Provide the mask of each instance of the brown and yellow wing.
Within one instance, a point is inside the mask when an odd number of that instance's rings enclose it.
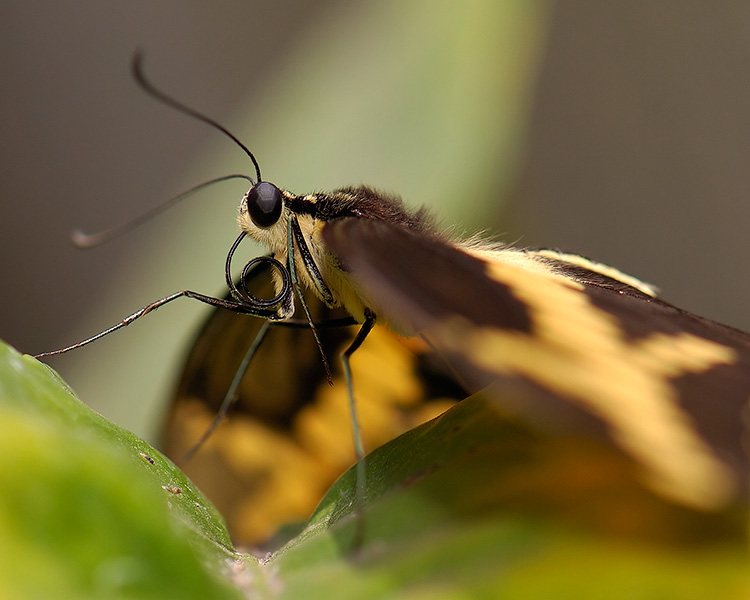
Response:
[[[224,515],[236,544],[258,544],[273,535],[282,525],[303,521],[308,517],[329,487],[354,461],[350,414],[340,364],[340,353],[352,340],[357,327],[319,327],[318,331],[332,371],[334,386],[329,386],[319,352],[309,327],[271,326],[240,385],[237,401],[224,421],[183,468]],[[352,360],[361,425],[365,444],[368,452],[445,410],[464,394],[426,353],[422,342],[400,338],[378,326]],[[188,356],[168,417],[165,432],[165,451],[174,460],[179,461],[201,437],[215,417],[243,357],[264,322],[260,319],[216,309],[202,328]],[[308,294],[306,298],[315,322],[323,324],[346,314],[329,308]],[[259,273],[250,281],[251,292],[261,298],[274,295],[269,273]],[[294,318],[305,320],[300,309]]]
[[[507,251],[479,252],[372,219],[342,218],[327,223],[322,234],[326,244],[356,280],[381,317],[403,331],[419,332],[434,345],[471,389],[489,388],[501,408],[525,419],[540,431],[588,431],[591,436],[605,439],[636,464],[646,485],[671,500],[703,510],[719,510],[746,496],[748,480],[747,419],[750,390],[750,335],[674,307],[636,288],[575,263],[568,269],[530,254],[525,257]]]

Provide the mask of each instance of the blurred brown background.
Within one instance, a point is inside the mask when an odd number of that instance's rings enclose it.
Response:
[[[73,227],[95,230],[120,222],[194,183],[249,167],[241,155],[217,134],[157,105],[134,85],[127,67],[136,46],[146,50],[146,70],[159,86],[230,126],[258,155],[266,177],[297,192],[366,182],[401,193],[409,204],[440,202],[438,211],[467,231],[483,228],[505,241],[562,248],[604,261],[661,287],[664,297],[687,309],[750,330],[750,287],[746,275],[750,139],[750,38],[750,4],[739,0],[713,4],[674,0],[660,3],[538,2],[468,2],[459,13],[440,2],[385,2],[365,8],[334,0],[263,3],[229,0],[199,6],[174,0],[140,1],[119,5],[90,1],[68,4],[11,0],[0,5],[2,167],[0,214],[3,265],[0,337],[27,353],[59,347],[114,323],[151,300],[185,287],[220,294],[224,253],[234,237],[234,209],[244,190],[226,184],[119,241],[82,253],[67,241]],[[166,397],[184,347],[206,310],[192,306],[165,309],[109,341],[53,363],[84,399],[129,428],[149,433],[162,406],[152,399]]]

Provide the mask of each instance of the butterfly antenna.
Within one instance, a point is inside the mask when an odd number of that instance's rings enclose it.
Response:
[[[204,188],[217,183],[233,179],[243,179],[253,183],[252,179],[243,174],[231,174],[206,181],[161,202],[152,208],[130,220],[108,229],[96,233],[90,234],[77,230],[73,231],[71,238],[75,246],[82,248],[90,248],[110,241],[132,230],[153,218],[187,197]]]
[[[205,123],[227,136],[237,145],[241,148],[250,159],[254,165],[258,182],[262,181],[261,173],[259,165],[253,153],[234,135],[219,123],[203,114],[187,106],[158,89],[145,77],[143,70],[143,53],[139,49],[134,55],[132,63],[132,72],[135,79],[142,89],[157,100],[166,105],[182,113]]]

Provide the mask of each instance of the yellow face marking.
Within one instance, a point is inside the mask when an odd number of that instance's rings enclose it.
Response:
[[[707,508],[719,506],[729,499],[734,491],[734,481],[728,468],[716,458],[691,425],[690,418],[678,405],[676,391],[669,379],[687,373],[700,373],[720,364],[732,364],[737,358],[733,349],[686,333],[674,335],[655,333],[643,339],[629,341],[613,316],[595,307],[581,291],[582,285],[565,278],[521,269],[515,265],[492,261],[487,264],[492,277],[510,286],[516,296],[528,305],[533,328],[533,334],[477,327],[467,323],[447,323],[434,334],[452,350],[460,352],[486,371],[501,374],[517,373],[581,405],[607,423],[619,444],[647,468],[649,483],[660,492],[687,504]]]
[[[364,297],[364,292],[354,279],[341,269],[336,258],[327,250],[322,238],[322,230],[325,223],[306,214],[296,216],[303,236],[324,281],[334,296],[333,306],[344,306],[355,320],[363,322],[366,308],[374,308]],[[280,263],[286,264],[288,253],[288,231],[290,211],[285,207],[278,222],[270,227],[262,228],[255,225],[246,210],[244,203],[241,203],[237,221],[241,230],[254,240],[267,248]],[[295,266],[297,277],[302,285],[317,293],[317,289],[308,272],[299,253],[294,251]],[[276,294],[280,292],[283,283],[280,276],[275,270],[273,276]],[[314,195],[309,195],[301,199],[314,205],[318,200]],[[291,198],[290,194],[282,190],[282,194],[287,198]],[[292,315],[281,315],[285,318]]]

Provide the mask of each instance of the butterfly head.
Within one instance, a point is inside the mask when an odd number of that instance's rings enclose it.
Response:
[[[324,196],[314,194],[297,196],[268,182],[262,181],[253,185],[240,202],[238,222],[242,232],[267,248],[284,267],[291,278],[293,265],[296,278],[306,287],[312,290],[329,306],[339,305],[325,281],[332,271],[338,271],[321,241],[320,232],[324,222],[317,218],[317,201]],[[282,285],[282,275],[275,272],[274,277],[278,293]]]
[[[260,181],[252,186],[241,200],[239,208],[238,223],[241,230],[251,238],[264,246],[284,264],[286,260],[288,249],[288,230],[290,211],[289,207],[290,203],[295,197],[290,193],[282,190],[270,182]]]
[[[261,181],[251,187],[243,199],[240,210],[242,214],[246,215],[251,220],[255,227],[262,229],[267,229],[272,227],[278,223],[281,218],[284,207],[283,193],[273,184],[265,181]]]

